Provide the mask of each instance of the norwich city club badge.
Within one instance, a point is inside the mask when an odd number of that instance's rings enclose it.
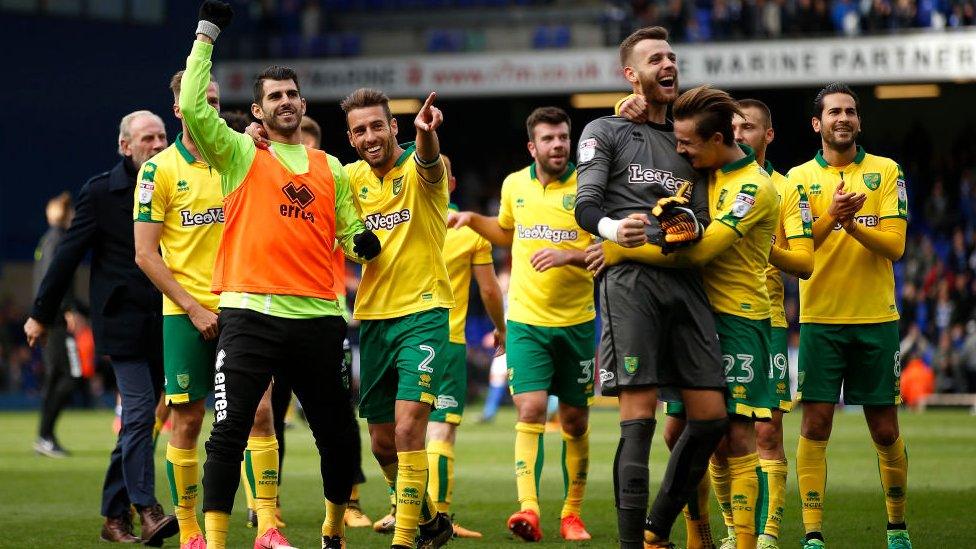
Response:
[[[403,176],[394,179],[392,185],[393,195],[396,196],[401,192],[402,188]]]
[[[634,356],[626,356],[624,359],[624,367],[627,373],[632,375],[636,372],[639,367],[639,358]]]
[[[575,206],[576,198],[576,194],[563,194],[563,200],[562,204],[565,210],[572,210]]]
[[[190,378],[189,374],[177,374],[177,382],[180,388],[186,390],[189,386],[190,382]]]
[[[863,180],[866,186],[871,190],[876,190],[879,186],[881,181],[881,177],[879,173],[867,173],[863,175]]]

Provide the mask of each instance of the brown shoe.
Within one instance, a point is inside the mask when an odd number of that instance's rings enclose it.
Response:
[[[142,524],[141,537],[146,546],[161,547],[164,539],[173,536],[179,532],[179,526],[175,515],[166,515],[159,503],[138,510]]]
[[[141,539],[134,536],[132,523],[129,516],[126,515],[118,517],[106,517],[100,536],[103,541],[119,543],[142,543]]]

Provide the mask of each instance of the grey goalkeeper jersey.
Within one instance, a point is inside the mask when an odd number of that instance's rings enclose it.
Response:
[[[607,218],[621,219],[632,213],[644,213],[649,215],[652,224],[647,228],[648,241],[658,244],[663,242],[660,226],[650,212],[659,199],[673,195],[686,180],[692,182],[691,208],[704,227],[709,224],[707,188],[707,178],[693,169],[689,162],[677,153],[675,147],[676,142],[671,124],[662,125],[653,123],[637,124],[618,116],[607,116],[592,121],[584,128],[578,145],[577,162],[578,185],[576,209],[598,207]],[[596,234],[596,227],[583,226],[590,232]]]

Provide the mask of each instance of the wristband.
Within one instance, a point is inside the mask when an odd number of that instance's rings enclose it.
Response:
[[[220,33],[220,28],[215,24],[206,20],[199,20],[196,32],[198,34],[202,34],[208,37],[213,41],[215,41]]]
[[[415,161],[417,165],[423,168],[431,168],[437,165],[440,161],[440,155],[429,161],[424,160],[415,154]]]
[[[598,223],[598,231],[601,237],[605,239],[617,243],[617,230],[621,222],[620,220],[614,220],[604,216]]]

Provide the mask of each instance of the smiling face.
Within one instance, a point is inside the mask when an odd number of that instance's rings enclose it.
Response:
[[[396,138],[398,130],[395,118],[387,117],[387,112],[382,105],[351,109],[346,115],[348,129],[347,133],[350,143],[355,149],[360,158],[367,162],[373,168],[383,168],[392,162],[397,143]]]
[[[130,124],[128,134],[120,140],[120,152],[125,156],[131,157],[134,165],[138,167],[168,146],[166,130],[161,120],[155,115],[142,115],[132,120]]]
[[[819,118],[815,116],[812,120],[813,129],[821,135],[824,147],[839,151],[848,150],[855,145],[855,141],[861,130],[859,115],[854,97],[845,93],[838,92],[823,96],[823,108]]]
[[[252,104],[252,114],[271,132],[287,136],[293,135],[300,127],[301,121],[306,109],[306,102],[301,96],[296,82],[290,79],[284,80],[276,80],[266,79],[262,81],[263,93],[260,102]]]
[[[697,123],[693,117],[674,121],[674,132],[676,139],[676,149],[678,153],[689,161],[696,170],[711,170],[720,168],[724,165],[721,154],[724,148],[723,138],[721,133],[716,132],[707,138],[703,138],[697,131]]]
[[[650,102],[662,105],[669,105],[678,97],[678,70],[676,56],[667,40],[647,39],[641,41],[634,45],[624,70],[625,77],[632,83],[638,84],[645,98]]]
[[[550,176],[557,177],[562,175],[565,171],[569,161],[570,142],[569,125],[565,123],[553,124],[542,122],[535,125],[532,130],[533,138],[528,144],[528,149],[531,155],[536,161],[540,169]]]

